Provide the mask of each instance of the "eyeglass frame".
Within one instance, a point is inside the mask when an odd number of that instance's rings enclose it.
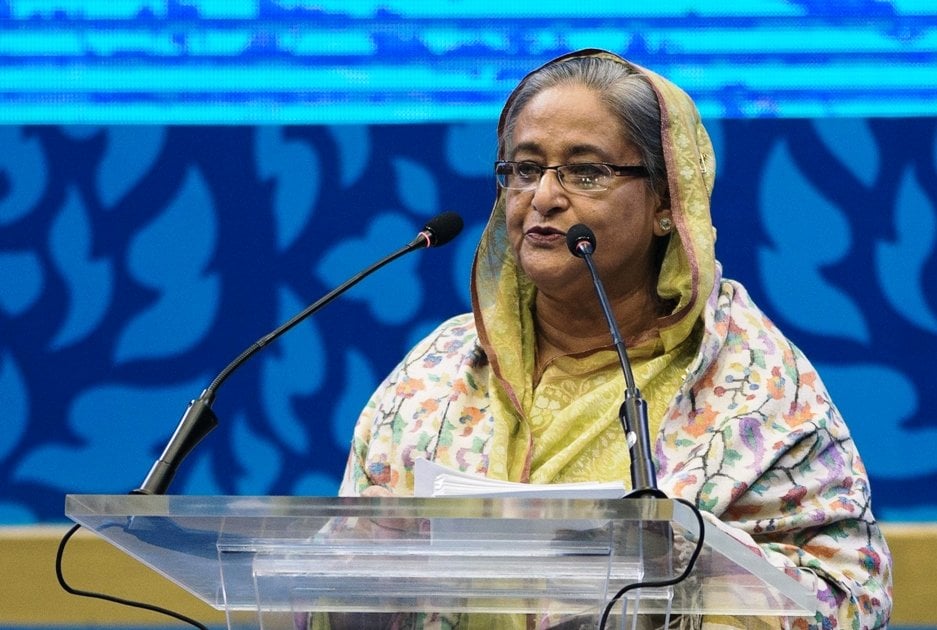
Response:
[[[546,171],[551,170],[555,171],[558,182],[563,189],[574,194],[589,194],[595,192],[604,192],[610,187],[587,189],[571,189],[566,186],[563,173],[560,169],[577,166],[600,166],[612,171],[607,175],[619,177],[637,177],[644,178],[649,177],[650,173],[646,166],[642,164],[632,165],[620,165],[602,162],[578,162],[547,166],[543,166],[531,160],[512,161],[508,160],[499,160],[494,162],[496,180],[499,186],[505,190],[518,191],[530,191],[536,189]],[[540,172],[536,180],[531,186],[523,188],[515,188],[506,186],[501,177],[509,174],[497,172],[501,165],[511,165],[515,168],[512,172],[516,174],[516,166],[526,164],[536,167]]]

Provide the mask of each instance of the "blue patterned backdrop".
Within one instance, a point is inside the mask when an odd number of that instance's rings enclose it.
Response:
[[[627,15],[602,3],[592,17],[570,16],[568,3],[545,3],[540,19],[512,13],[492,21],[492,2],[472,13],[460,3],[324,2],[313,8],[297,2],[0,1],[0,185],[0,524],[62,521],[64,493],[123,493],[139,485],[190,401],[245,347],[361,268],[410,240],[426,219],[442,210],[458,210],[466,220],[466,232],[445,248],[411,254],[376,274],[256,357],[220,388],[215,408],[221,424],[185,463],[171,490],[178,493],[334,494],[356,416],[373,388],[412,343],[445,317],[468,309],[468,275],[473,249],[493,199],[494,130],[499,104],[522,71],[571,47],[606,45],[671,76],[699,98],[717,149],[719,167],[713,211],[726,275],[743,280],[760,304],[816,363],[855,434],[872,478],[876,512],[886,520],[937,520],[937,388],[933,379],[937,339],[937,19],[925,12],[926,1],[707,3],[708,14],[680,1]]]
[[[224,365],[250,343],[361,268],[408,241],[427,218],[445,208],[461,212],[466,231],[448,247],[415,253],[384,269],[256,357],[221,387],[215,409],[222,423],[187,462],[171,490],[181,493],[334,494],[356,414],[376,384],[409,346],[439,320],[467,309],[470,259],[495,191],[489,172],[494,150],[493,121],[489,124],[262,127],[0,127],[2,191],[0,206],[0,391],[4,427],[0,435],[0,523],[59,519],[64,492],[122,493],[139,485],[185,408]],[[818,365],[855,434],[873,479],[877,509],[885,519],[933,518],[937,513],[937,400],[932,363],[937,353],[937,177],[937,119],[733,120],[710,122],[720,164],[714,203],[719,255],[728,275],[745,281],[759,302]]]

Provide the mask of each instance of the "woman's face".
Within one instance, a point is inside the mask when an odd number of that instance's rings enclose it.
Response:
[[[669,211],[659,209],[657,197],[650,191],[644,178],[626,176],[615,177],[607,190],[588,194],[569,192],[560,185],[555,171],[545,171],[537,187],[527,191],[505,190],[508,237],[521,267],[541,292],[560,300],[582,299],[583,291],[591,291],[591,280],[584,263],[569,252],[565,239],[566,230],[578,223],[585,223],[596,235],[594,259],[610,299],[623,298],[635,292],[653,290],[656,277],[652,261],[652,236],[663,234],[657,224],[658,218]],[[627,141],[621,125],[595,91],[578,83],[548,88],[531,99],[518,116],[506,160],[531,161],[545,167],[580,162],[603,162],[618,165],[641,164],[638,150]]]

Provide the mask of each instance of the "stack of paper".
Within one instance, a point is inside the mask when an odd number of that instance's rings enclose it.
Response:
[[[603,499],[622,498],[626,492],[623,482],[591,482],[548,484],[528,484],[491,479],[455,470],[421,458],[415,461],[414,471],[415,479],[415,497],[449,497],[464,496],[487,497],[502,497],[521,496],[547,498],[570,498]]]

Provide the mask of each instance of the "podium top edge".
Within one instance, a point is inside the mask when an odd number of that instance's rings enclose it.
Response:
[[[676,500],[645,497],[629,497],[613,499],[508,497],[489,498],[467,497],[424,498],[410,497],[343,497],[180,495],[114,495],[70,494],[66,496],[65,512],[68,517],[79,522],[86,517],[124,517],[137,516],[249,518],[371,516],[410,518],[621,519],[652,521],[685,521],[688,525],[696,521],[689,507]]]

